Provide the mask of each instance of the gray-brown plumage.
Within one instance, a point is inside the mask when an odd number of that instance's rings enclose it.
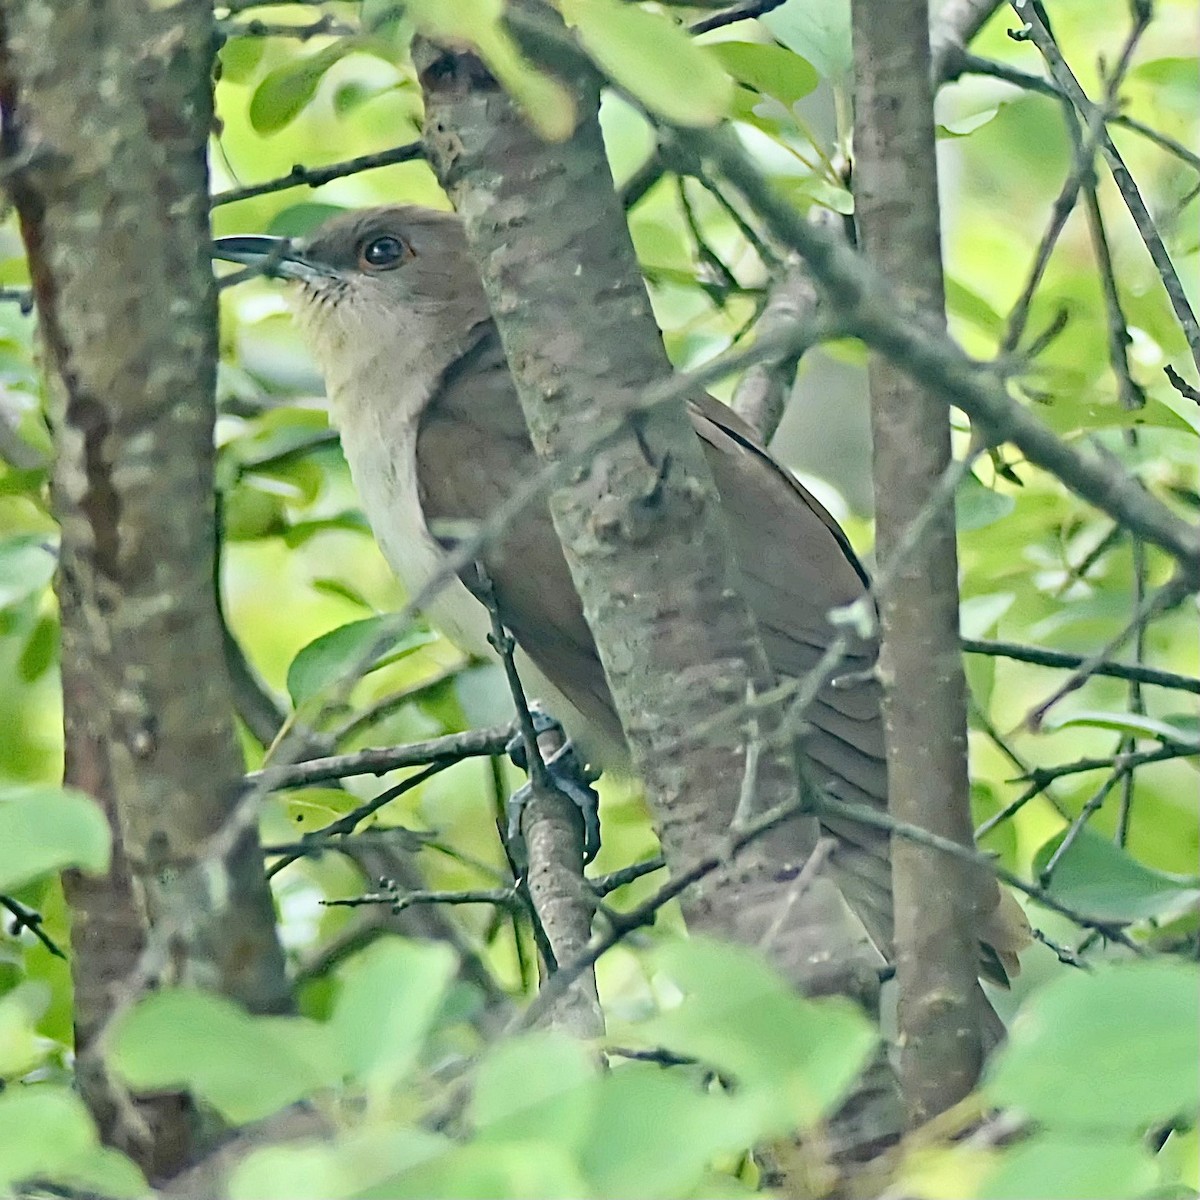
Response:
[[[415,207],[368,209],[336,218],[279,257],[275,270],[300,282],[297,314],[323,373],[351,472],[387,561],[413,595],[439,569],[445,553],[429,529],[443,523],[483,521],[536,467],[513,383],[457,218]],[[756,617],[767,658],[781,679],[801,677],[815,665],[834,634],[826,614],[865,595],[868,581],[841,529],[819,503],[778,463],[728,407],[700,395],[688,407],[717,486],[749,603]],[[621,730],[593,642],[545,505],[530,507],[483,556],[505,622],[537,672],[527,690],[545,700],[602,767],[624,752]],[[810,728],[802,746],[816,781],[840,799],[887,810],[887,777],[878,685],[869,673],[877,647],[864,641],[855,647],[836,679],[824,685],[806,716]],[[892,923],[889,838],[862,824],[826,822],[839,845],[830,862],[835,881],[881,952],[890,956]],[[459,583],[430,605],[430,619],[467,650],[486,652],[487,614]],[[994,978],[1014,969],[1023,920],[1014,901],[998,892],[994,926],[982,933],[1000,957],[984,956]],[[247,261],[266,252],[264,239],[224,239],[226,256]]]

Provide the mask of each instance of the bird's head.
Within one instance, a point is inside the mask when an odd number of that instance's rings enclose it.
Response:
[[[214,244],[213,257],[239,263],[293,283],[295,311],[317,363],[332,386],[349,371],[362,369],[364,357],[396,359],[396,366],[411,366],[414,352],[435,359],[455,346],[475,324],[488,317],[487,303],[468,249],[461,222],[456,215],[415,206],[384,206],[352,211],[333,217],[306,237],[295,239],[243,235],[220,238]]]

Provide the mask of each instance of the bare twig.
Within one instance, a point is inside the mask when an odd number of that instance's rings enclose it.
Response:
[[[327,13],[307,24],[270,23],[257,19],[251,19],[244,22],[227,21],[218,24],[218,29],[225,37],[274,37],[295,39],[304,42],[318,36],[348,37],[360,32],[354,28],[336,20],[332,14]]]
[[[584,853],[584,819],[577,807],[557,786],[542,754],[561,752],[565,743],[561,729],[556,727],[539,736],[515,661],[516,642],[503,623],[495,590],[481,563],[475,565],[476,592],[487,608],[491,622],[489,640],[501,660],[516,711],[516,722],[523,740],[531,794],[522,811],[520,826],[527,862],[525,880],[534,913],[553,958],[546,965],[552,973],[560,962],[572,960],[589,941],[596,900],[583,877]],[[604,1025],[594,973],[577,978],[553,1010],[554,1024],[582,1038],[603,1035]]]
[[[622,868],[605,875],[590,880],[591,887],[598,896],[605,896],[618,889],[643,877],[666,867],[665,859],[659,854],[651,859]]]
[[[895,821],[891,816],[864,805],[844,803],[826,795],[816,801],[816,812],[890,831],[893,835],[939,850],[949,856],[969,860],[989,869],[1002,881],[1044,906],[1064,916],[1081,927],[1095,930],[1141,955],[1145,950],[1127,935],[1119,922],[1094,917],[1065,904],[1041,886],[1029,883],[999,864],[994,858],[915,826]]]
[[[1054,39],[1040,17],[1034,0],[1011,0],[1012,7],[1024,24],[1020,35],[1032,41],[1042,55],[1058,87],[1075,106],[1086,126],[1096,130],[1100,150],[1158,272],[1189,346],[1195,363],[1200,370],[1200,326],[1187,298],[1181,282],[1137,186],[1104,126],[1104,115],[1087,96],[1060,52]]]
[[[747,2],[716,13],[693,23],[688,28],[690,33],[697,35],[730,25],[744,20],[753,19],[766,14],[781,6],[784,0],[747,0]]]
[[[473,730],[398,747],[364,749],[347,754],[271,766],[245,775],[246,784],[259,788],[261,793],[281,788],[308,786],[317,783],[358,775],[382,775],[400,768],[433,764],[449,765],[466,758],[501,754],[512,735],[512,725]]]
[[[897,361],[950,404],[960,407],[991,442],[1012,441],[1030,462],[1055,474],[1066,486],[1148,540],[1168,550],[1179,561],[1192,587],[1200,582],[1200,533],[1152,496],[1109,459],[1086,455],[1054,434],[1042,422],[1010,398],[994,376],[976,367],[948,337],[928,331],[888,286],[855,255],[826,232],[809,226],[774,192],[738,144],[725,135],[680,130],[671,135],[687,139],[713,161],[763,217],[774,235],[802,253],[814,278],[842,318],[845,329]]]
[[[42,914],[25,906],[14,898],[5,894],[0,894],[0,906],[7,910],[14,918],[10,931],[15,937],[23,929],[27,929],[53,956],[65,960],[67,956],[57,944],[44,930]]]
[[[966,653],[1006,658],[1043,667],[1061,669],[1077,669],[1092,661],[1081,656],[1024,644],[976,639],[963,639],[963,648]],[[1129,664],[1100,660],[1091,669],[1089,674],[1133,681],[1200,695],[1200,679],[1136,664]]]
[[[739,381],[732,398],[732,407],[755,431],[765,445],[770,442],[784,414],[799,359],[804,352],[804,345],[798,342],[795,354],[769,363],[762,363],[748,369]],[[816,292],[801,264],[792,262],[772,287],[758,324],[759,331],[764,334],[786,327],[800,331],[810,324],[818,302]]]
[[[1182,577],[1177,575],[1141,603],[1131,621],[1105,645],[1082,663],[1062,685],[1043,702],[1032,709],[1025,717],[1023,723],[1026,727],[1036,730],[1041,724],[1049,710],[1067,695],[1076,690],[1130,638],[1155,617],[1173,608],[1182,601],[1192,588]]]
[[[424,157],[424,148],[421,142],[411,142],[384,151],[367,154],[323,167],[306,167],[297,163],[287,175],[263,183],[231,189],[213,196],[210,203],[213,208],[243,200],[300,186],[315,188],[337,179],[381,167],[407,162]]]
[[[427,697],[471,668],[470,663],[446,668],[426,679],[382,697],[351,717],[334,731],[331,739],[339,745],[361,735],[367,730],[380,723],[402,709]]]
[[[515,1028],[527,1028],[535,1023],[575,977],[592,967],[607,952],[635,930],[653,924],[659,911],[670,901],[735,856],[737,852],[801,809],[857,822],[885,830],[956,857],[964,857],[995,874],[1001,880],[1083,928],[1092,930],[1140,955],[1146,951],[1117,923],[1096,918],[1068,906],[1039,886],[1027,882],[998,864],[993,857],[896,820],[889,815],[863,805],[847,804],[812,790],[807,798],[763,813],[727,842],[665,884],[642,904],[624,914],[610,914],[619,918],[605,934],[595,938],[579,958],[561,966],[529,1008],[515,1020]]]
[[[394,913],[399,913],[410,907],[420,905],[463,905],[488,904],[507,908],[518,902],[514,887],[491,889],[438,890],[417,890],[409,891],[388,889],[355,897],[341,898],[321,901],[324,906],[354,908],[368,906],[386,905]]]
[[[1040,76],[1025,72],[1004,63],[965,53],[948,62],[948,74],[944,82],[964,74],[975,74],[995,78],[1031,92],[1051,98],[1063,98],[1064,94],[1055,83]],[[1194,170],[1200,171],[1200,156],[1177,140],[1124,113],[1107,113],[1105,119],[1109,125],[1127,129],[1138,134],[1184,162]]]
[[[1185,398],[1200,404],[1200,390],[1188,383],[1170,363],[1164,367],[1164,372],[1172,386],[1177,392]]]
[[[312,846],[321,850],[331,849],[331,838],[349,836],[366,819],[394,800],[419,786],[452,764],[448,762],[434,764],[388,789],[322,828],[307,833],[301,840],[302,849],[286,853],[268,868],[267,875],[272,877],[310,852],[307,847]]]
[[[16,303],[22,315],[29,315],[34,309],[34,297],[31,289],[5,287],[0,289],[0,303]]]

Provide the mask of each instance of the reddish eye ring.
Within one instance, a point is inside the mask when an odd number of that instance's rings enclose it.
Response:
[[[383,234],[364,242],[359,251],[359,263],[364,270],[385,270],[396,266],[409,255],[408,247],[399,237],[389,234]]]

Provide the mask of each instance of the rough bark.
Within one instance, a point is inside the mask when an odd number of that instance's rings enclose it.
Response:
[[[852,6],[856,72],[855,169],[856,214],[865,255],[908,301],[941,327],[944,309],[926,0],[911,0],[882,7],[868,0],[856,0]],[[958,634],[957,560],[953,511],[946,508],[919,547],[901,563],[880,602],[882,637],[881,656],[891,815],[968,846],[972,845],[966,753],[965,687]],[[902,1085],[911,1121],[919,1122],[952,1105],[974,1087],[981,1061],[974,915],[979,881],[970,867],[906,840],[893,839],[893,883]],[[887,359],[873,354],[869,368],[873,437],[878,557],[887,563],[951,460],[949,425],[944,403]]]
[[[230,821],[241,772],[211,584],[214,541],[212,478],[215,362],[215,294],[208,254],[206,143],[212,120],[209,80],[214,33],[211,9],[200,1],[130,3],[125,0],[5,0],[0,38],[4,163],[26,243],[51,386],[56,458],[52,495],[63,534],[58,589],[62,613],[67,781],[91,792],[108,810],[119,850],[107,880],[68,880],[73,912],[78,1048],[86,1068],[92,1043],[148,947],[160,953],[170,979],[220,991],[259,1011],[285,1008],[288,992],[254,822],[249,821],[220,861],[209,861],[210,841]],[[186,1130],[146,1146],[106,1099],[103,1078],[84,1069],[80,1078],[106,1139],[124,1145],[156,1176],[186,1153]]]
[[[683,870],[727,836],[743,789],[747,742],[759,738],[762,751],[746,816],[797,800],[798,783],[790,747],[773,740],[769,714],[749,733],[742,702],[772,681],[753,620],[741,595],[712,479],[682,406],[642,414],[551,497],[555,523],[603,663],[638,774],[644,781],[670,870]],[[617,428],[647,387],[671,373],[608,169],[597,123],[598,81],[581,69],[573,81],[581,119],[573,137],[556,146],[540,142],[472,57],[424,45],[416,51],[425,90],[429,158],[466,225],[538,454],[547,463],[570,457],[582,432]],[[758,945],[787,896],[788,887],[817,841],[814,821],[802,816],[751,845],[682,898],[690,927]],[[771,945],[772,958],[799,987],[812,993],[843,992],[875,1006],[878,982],[855,942],[842,901],[827,878],[817,877]],[[830,1131],[836,1154],[864,1153],[894,1134],[891,1081],[885,1069],[871,1075]]]

